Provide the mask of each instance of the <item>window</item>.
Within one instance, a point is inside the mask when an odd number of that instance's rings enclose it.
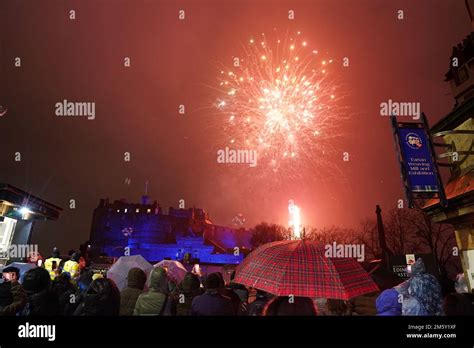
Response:
[[[457,85],[459,85],[466,81],[467,80],[469,76],[466,66],[463,66],[458,69],[456,79]]]

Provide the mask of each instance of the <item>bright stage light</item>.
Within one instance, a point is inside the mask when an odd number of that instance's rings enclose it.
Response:
[[[23,219],[25,219],[27,215],[31,213],[31,211],[26,207],[22,207],[19,211],[22,216]]]

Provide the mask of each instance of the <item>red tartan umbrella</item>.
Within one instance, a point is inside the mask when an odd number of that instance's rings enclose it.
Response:
[[[305,240],[290,240],[269,243],[258,248],[249,254],[237,268],[234,282],[265,291],[278,296],[287,296],[291,295],[315,298],[327,298],[348,300],[353,297],[379,290],[369,275],[354,258],[329,258],[325,256],[325,250],[319,243]]]

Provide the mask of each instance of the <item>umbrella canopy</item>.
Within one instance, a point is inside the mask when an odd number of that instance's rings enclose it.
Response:
[[[33,268],[36,268],[36,264],[28,263],[17,262],[13,262],[4,267],[15,267],[19,269],[20,273],[20,280],[19,278],[20,284],[23,280],[24,274],[29,270]]]
[[[251,252],[237,268],[234,282],[265,291],[280,296],[287,296],[291,295],[304,297],[341,299],[346,300],[367,293],[379,290],[369,275],[359,264],[355,259],[347,258],[332,258],[326,257],[324,248],[316,242],[301,240],[291,240],[268,243]]]
[[[136,267],[141,269],[148,275],[151,270],[154,267],[140,255],[135,255],[131,256],[123,256],[118,259],[110,268],[107,272],[107,277],[113,280],[116,284],[119,290],[123,290],[127,285],[127,281],[128,273],[130,269]]]
[[[152,266],[155,267],[166,267],[168,270],[168,274],[178,285],[184,278],[184,277],[188,271],[187,270],[180,262],[173,260],[163,260]]]

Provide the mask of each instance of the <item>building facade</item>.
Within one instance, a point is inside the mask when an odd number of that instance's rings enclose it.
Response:
[[[90,247],[108,255],[116,257],[139,254],[151,262],[157,262],[166,259],[180,260],[187,259],[194,259],[200,263],[219,264],[239,264],[243,258],[242,250],[249,248],[250,239],[248,231],[241,229],[237,230],[226,227],[214,225],[205,211],[199,208],[182,209],[170,207],[166,215],[163,209],[156,201],[152,202],[145,195],[139,203],[130,203],[123,200],[117,200],[111,203],[106,199],[101,199],[98,207],[94,210],[89,243]]]
[[[467,280],[470,291],[474,290],[474,124],[473,120],[474,110],[474,31],[454,48],[450,60],[450,67],[445,79],[450,85],[455,102],[453,110],[430,128],[431,134],[435,141],[435,145],[442,149],[438,156],[439,166],[449,167],[449,177],[445,185],[446,198],[448,202],[447,207],[442,207],[437,199],[430,200],[425,205],[424,210],[431,215],[433,222],[448,223],[454,226],[458,250],[452,250],[460,256],[466,281]]]

